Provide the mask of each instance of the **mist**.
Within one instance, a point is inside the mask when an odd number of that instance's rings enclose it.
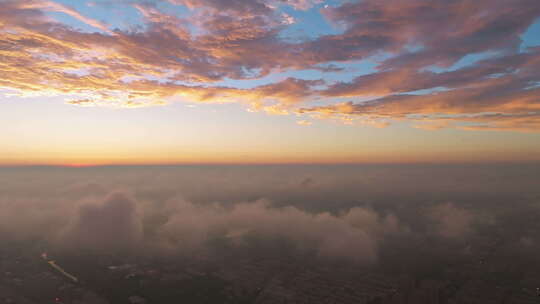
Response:
[[[245,248],[253,238],[269,242],[283,241],[296,251],[312,253],[319,257],[371,264],[379,262],[381,248],[401,241],[406,243],[413,239],[421,244],[435,241],[444,244],[461,242],[464,251],[468,242],[483,231],[505,224],[506,209],[518,207],[523,210],[540,207],[539,169],[515,165],[483,166],[371,166],[218,166],[58,168],[53,167],[5,168],[0,173],[0,236],[6,240],[43,241],[46,247],[64,251],[127,252],[150,255],[193,255],[212,251],[211,243],[218,239],[237,249]],[[523,244],[536,244],[536,237],[524,234],[519,236]]]

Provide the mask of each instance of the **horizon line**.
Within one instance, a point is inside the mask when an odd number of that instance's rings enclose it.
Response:
[[[515,161],[442,161],[438,162],[432,161],[389,162],[308,162],[304,163],[298,162],[275,162],[269,163],[262,162],[244,163],[180,163],[134,163],[116,164],[112,163],[98,164],[42,164],[38,163],[34,164],[0,164],[0,168],[64,168],[73,169],[123,167],[188,167],[205,166],[209,167],[216,166],[236,166],[240,167],[253,166],[343,166],[347,165],[362,166],[377,166],[384,165],[388,166],[423,165],[540,165],[540,160],[532,160],[524,161],[517,160]]]

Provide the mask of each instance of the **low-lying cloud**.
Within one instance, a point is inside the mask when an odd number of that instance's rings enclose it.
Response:
[[[466,209],[460,208],[451,203],[447,203],[435,206],[430,209],[430,216],[436,224],[437,228],[436,229],[437,233],[446,237],[463,237],[472,231],[472,226],[474,215]]]
[[[175,204],[176,213],[159,229],[159,234],[163,236],[167,243],[180,249],[200,247],[209,235],[218,233],[237,242],[242,242],[242,237],[251,234],[256,235],[264,239],[273,239],[277,238],[289,240],[300,247],[308,248],[312,246],[320,255],[332,257],[344,257],[360,261],[372,261],[376,259],[377,251],[377,242],[387,233],[399,233],[402,229],[394,216],[390,215],[382,217],[371,210],[363,208],[353,208],[339,215],[333,215],[327,212],[321,213],[309,213],[290,206],[279,208],[272,207],[268,201],[258,201],[249,203],[239,203],[226,208],[220,205],[212,205],[203,207],[187,202],[182,202]]]
[[[141,217],[137,213],[137,206],[135,201],[126,194],[121,192],[113,192],[105,197],[103,202],[83,203],[78,209],[76,214],[71,216],[71,221],[65,229],[59,236],[59,241],[65,245],[72,246],[76,248],[89,249],[128,249],[138,244],[143,239]]]
[[[276,207],[266,200],[235,203],[227,206],[218,203],[208,204],[196,204],[180,199],[169,200],[162,204],[153,205],[153,203],[142,204],[127,193],[116,191],[101,198],[88,198],[76,203],[71,209],[51,202],[39,209],[36,202],[16,202],[18,206],[4,204],[2,213],[5,217],[0,227],[0,231],[7,236],[21,240],[28,239],[44,239],[64,250],[114,253],[129,250],[146,251],[189,255],[206,250],[207,245],[212,239],[221,238],[237,246],[243,246],[249,237],[256,237],[262,240],[283,240],[291,243],[296,249],[307,252],[312,251],[321,257],[344,258],[360,262],[372,262],[376,260],[378,243],[385,235],[404,233],[406,230],[394,215],[381,216],[371,209],[356,207],[338,214],[332,214],[328,212],[312,213],[292,206]],[[14,214],[23,204],[25,212]],[[50,229],[44,229],[47,222],[51,225]],[[155,222],[155,218],[161,218],[161,222]],[[13,221],[6,221],[11,217]]]
[[[98,168],[80,169],[28,168],[10,169],[0,175],[0,241],[28,241],[58,250],[113,253],[132,252],[139,254],[178,256],[217,252],[221,246],[242,250],[263,244],[287,244],[288,248],[320,257],[368,263],[376,262],[384,248],[401,248],[395,244],[412,242],[429,249],[435,239],[439,243],[465,244],[496,226],[508,228],[498,229],[527,245],[537,242],[526,230],[521,231],[514,223],[538,212],[538,169],[502,165],[497,167],[443,168],[436,166],[358,166],[353,168],[340,166],[266,167],[244,167]]]

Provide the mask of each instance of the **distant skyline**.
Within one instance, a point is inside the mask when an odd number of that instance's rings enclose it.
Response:
[[[138,1],[0,0],[0,166],[25,165],[83,165],[338,163],[464,163],[540,161],[540,1],[536,0],[327,0],[156,0]]]

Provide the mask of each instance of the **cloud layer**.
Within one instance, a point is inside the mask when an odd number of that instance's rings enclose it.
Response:
[[[324,258],[370,263],[378,262],[383,248],[416,242],[423,244],[456,242],[465,246],[482,231],[490,231],[495,223],[516,239],[525,238],[525,243],[531,243],[529,231],[514,231],[515,223],[525,213],[537,214],[540,191],[537,186],[540,179],[537,168],[502,166],[494,167],[472,167],[451,169],[437,166],[343,167],[235,167],[119,168],[74,169],[40,168],[10,169],[0,173],[0,241],[24,241],[53,250],[65,250],[69,252],[128,252],[153,255],[195,255],[208,252],[215,253],[215,244],[224,244],[241,251],[255,244],[268,244],[269,248],[277,244],[289,244],[289,248]],[[511,212],[517,205],[516,216]]]
[[[344,1],[335,6],[323,5],[323,1],[237,0],[221,1],[205,0],[135,1],[126,3],[140,18],[140,22],[125,28],[116,28],[80,12],[76,8],[45,0],[18,1],[2,0],[0,10],[0,86],[6,94],[31,95],[61,95],[71,104],[89,106],[103,105],[129,107],[160,105],[176,100],[192,102],[239,102],[253,110],[260,110],[275,114],[295,114],[384,127],[395,121],[412,122],[414,126],[430,129],[449,127],[480,130],[538,131],[540,127],[539,73],[540,53],[538,47],[523,48],[522,34],[540,17],[540,4],[535,0],[484,0],[432,1],[412,0],[402,1],[382,0]],[[303,22],[285,12],[292,10],[319,15],[334,27],[334,33],[318,33],[313,37],[304,39],[287,37],[287,29]],[[282,73],[293,73],[299,76],[280,78],[247,90],[242,82]],[[348,66],[367,60],[377,63],[375,73],[355,75]],[[84,31],[55,19],[53,13],[65,14],[94,30]],[[318,70],[321,74],[320,80],[302,79],[305,70]],[[347,73],[353,80],[334,82],[336,73]],[[188,11],[185,15],[164,9],[164,4]],[[469,55],[481,56],[477,62],[469,61]],[[107,5],[106,1],[93,6]]]

